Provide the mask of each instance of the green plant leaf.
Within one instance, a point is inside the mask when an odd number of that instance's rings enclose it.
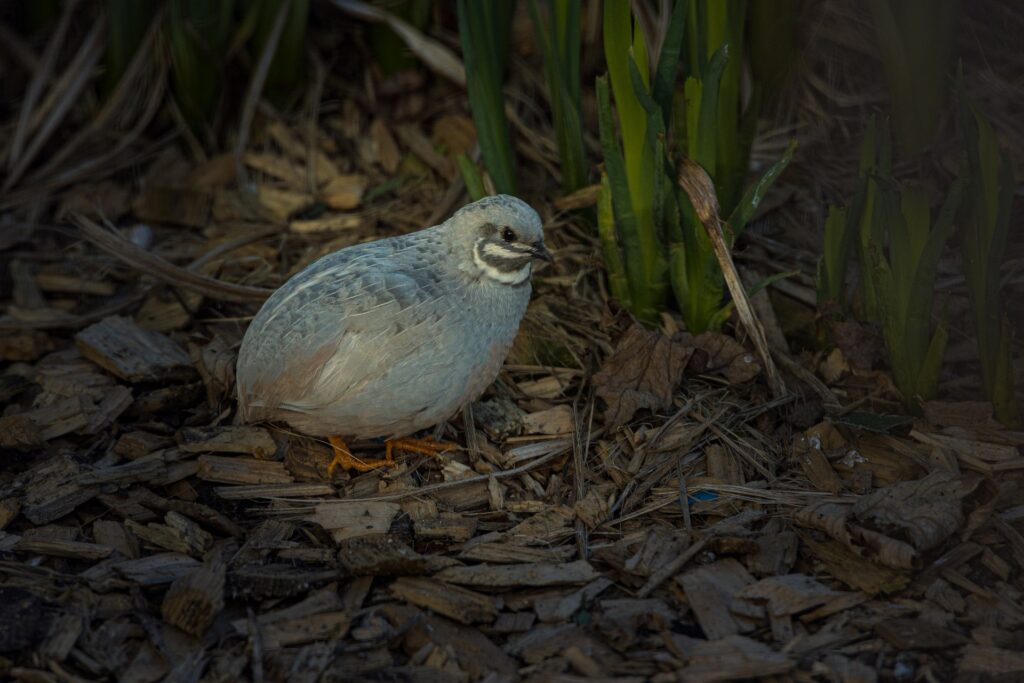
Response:
[[[607,173],[601,173],[601,187],[598,197],[597,213],[598,229],[605,264],[612,293],[627,310],[633,309],[629,284],[618,240],[614,213],[612,191]]]
[[[789,143],[784,153],[761,177],[758,181],[749,187],[728,219],[734,238],[739,236],[755,213],[768,190],[776,180],[788,166],[794,155],[798,142],[793,138]]]
[[[556,0],[550,3],[550,21],[548,26],[543,22],[535,0],[530,0],[529,8],[539,41],[543,45],[545,67],[557,144],[560,153],[563,192],[570,193],[582,187],[586,182],[587,171],[580,114],[580,73],[579,62],[580,40],[580,0]]]
[[[913,401],[925,401],[933,399],[937,394],[940,372],[948,340],[948,335],[945,323],[941,323],[937,328],[933,336],[922,361],[916,383],[916,395],[907,398]]]
[[[795,271],[780,272],[764,278],[752,286],[746,293],[748,298],[752,298],[759,292],[766,287],[777,281],[790,277],[798,276],[801,271]],[[712,316],[708,323],[707,328],[715,331],[720,330],[731,315],[735,305],[735,301],[729,301]]]
[[[637,220],[634,212],[628,185],[624,160],[614,133],[607,76],[600,76],[596,81],[600,137],[607,176],[609,183],[613,213],[621,242],[624,261],[624,270],[630,285],[632,311],[638,318],[652,322],[658,317],[651,298],[646,291]]]
[[[818,261],[817,282],[818,307],[824,309],[831,303],[843,308],[845,304],[844,297],[845,276],[847,267],[850,241],[848,237],[852,232],[848,227],[848,210],[835,206],[830,206],[824,229],[823,254]]]
[[[696,129],[691,135],[691,158],[705,169],[711,177],[715,178],[717,159],[717,137],[714,133],[717,121],[719,86],[722,73],[729,58],[729,46],[722,46],[713,55],[701,79],[700,107]],[[693,135],[696,135],[696,144],[693,144]]]
[[[686,28],[689,0],[676,0],[658,59],[653,88],[653,98],[661,112],[663,124],[666,130],[671,124],[671,113],[672,97],[675,86]]]
[[[984,389],[994,407],[996,416],[1005,426],[1016,427],[1022,424],[1015,396],[1010,332],[1003,306],[1000,280],[1001,264],[1005,257],[1014,187],[1013,166],[1008,153],[1000,149],[991,126],[981,110],[969,97],[964,86],[962,65],[957,75],[957,87],[960,94],[960,126],[967,149],[967,162],[962,174],[969,179],[970,186],[961,210],[963,266],[976,329]]]
[[[467,77],[467,93],[485,166],[499,193],[517,194],[515,174],[515,159],[509,127],[504,108],[503,86],[505,63],[514,2],[510,0],[490,0],[486,2],[475,2],[468,0],[457,0],[459,31]]]
[[[487,195],[483,179],[476,165],[463,153],[456,156],[456,161],[462,177],[465,183],[468,195],[472,201],[476,201]]]

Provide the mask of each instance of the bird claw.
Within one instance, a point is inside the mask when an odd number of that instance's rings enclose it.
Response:
[[[346,444],[340,437],[333,436],[328,438],[333,450],[333,458],[327,469],[328,478],[333,478],[334,470],[340,467],[344,470],[353,469],[361,472],[365,472],[380,468],[388,468],[393,467],[397,464],[394,457],[394,452],[399,451],[427,455],[440,460],[443,453],[456,449],[457,445],[452,443],[435,441],[431,439],[420,439],[408,438],[390,439],[385,442],[385,455],[384,459],[364,460],[354,457]]]

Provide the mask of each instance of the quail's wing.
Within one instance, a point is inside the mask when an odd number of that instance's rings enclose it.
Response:
[[[280,409],[310,411],[343,397],[356,395],[385,374],[392,365],[417,354],[423,345],[431,343],[452,305],[443,295],[442,282],[426,258],[417,259],[415,267],[397,267],[408,258],[401,249],[379,249],[349,254],[341,252],[322,260],[278,290],[253,322],[253,336],[239,363],[240,401],[255,413],[264,415]]]

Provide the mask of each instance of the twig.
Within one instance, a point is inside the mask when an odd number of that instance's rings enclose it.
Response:
[[[247,609],[247,614],[249,625],[250,638],[252,647],[251,652],[251,666],[252,678],[254,683],[263,683],[264,679],[263,660],[263,642],[260,626],[255,613],[250,605]]]
[[[105,27],[98,23],[84,40],[72,63],[58,81],[53,92],[43,103],[41,110],[49,112],[39,124],[33,139],[22,149],[18,148],[19,155],[13,165],[3,185],[3,191],[7,192],[17,183],[75,103],[79,101],[79,95],[91,79],[93,68],[102,54],[101,38]]]
[[[464,66],[455,54],[440,42],[426,36],[406,21],[376,6],[357,0],[333,0],[334,5],[350,15],[369,22],[384,23],[402,39],[411,52],[429,68],[460,86],[466,86],[466,75]]]
[[[138,270],[170,284],[217,299],[238,302],[261,302],[271,295],[274,290],[230,283],[201,275],[180,267],[144,250],[113,231],[105,229],[82,214],[75,213],[71,215],[72,220],[80,229],[82,236],[99,248]]]
[[[280,5],[256,69],[250,81],[245,101],[234,150],[234,156],[236,171],[236,176],[244,195],[246,188],[246,174],[243,161],[244,152],[248,144],[249,135],[261,94],[289,12],[291,7],[291,0],[285,0]]]
[[[21,154],[31,130],[31,115],[48,82],[67,32],[72,15],[79,4],[77,0],[66,4],[61,17],[44,51],[36,71],[23,98],[16,127],[6,154],[6,163],[8,174],[12,171],[16,163],[20,160]]]
[[[353,497],[341,499],[311,498],[294,499],[271,496],[266,498],[276,501],[302,503],[310,506],[325,503],[359,503],[402,500],[440,491],[477,483],[486,483],[490,478],[501,479],[516,476],[530,471],[563,454],[565,449],[559,449],[516,468],[439,483],[392,494],[377,496]]]
[[[769,385],[776,399],[787,395],[787,388],[772,358],[762,325],[755,315],[733,262],[722,232],[716,196],[712,183],[704,168],[684,156],[680,165],[678,180],[680,186],[687,194],[709,237],[740,318],[745,328],[750,335],[764,364]]]
[[[637,597],[644,598],[651,594],[657,587],[671,576],[677,573],[694,557],[702,550],[709,540],[710,536],[701,539],[693,544],[685,551],[675,559],[652,574],[644,585],[637,593]]]
[[[687,489],[685,475],[682,464],[682,459],[676,461],[677,476],[679,492],[679,501],[684,520],[684,525],[688,533],[692,533],[692,523],[691,512],[688,499],[689,497]]]

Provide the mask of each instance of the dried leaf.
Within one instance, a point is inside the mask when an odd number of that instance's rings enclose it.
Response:
[[[877,326],[865,325],[855,321],[840,321],[832,324],[832,334],[835,341],[849,365],[859,370],[870,371],[882,358],[882,339],[880,330]]]
[[[694,355],[693,361],[687,369],[698,374],[720,373],[732,384],[744,383],[756,377],[761,371],[761,366],[754,353],[746,350],[741,344],[731,337],[717,332],[704,332],[693,339],[693,345],[702,353]]]
[[[593,379],[597,394],[608,406],[606,418],[611,428],[627,423],[639,411],[644,409],[665,410],[671,406],[673,392],[681,380],[694,348],[684,341],[689,335],[678,334],[670,338],[635,324],[620,341],[616,349]]]
[[[799,524],[824,531],[859,554],[877,559],[883,565],[897,569],[910,569],[920,566],[920,553],[938,546],[963,525],[962,499],[977,487],[979,479],[970,480],[954,473],[939,471],[919,480],[892,484],[863,497],[851,506],[827,501],[813,504],[796,513],[794,518]]]
[[[920,480],[893,484],[878,490],[860,499],[853,507],[852,515],[863,524],[882,533],[901,538],[920,551],[934,548],[959,529],[964,521],[961,500],[972,492],[980,480],[970,481],[963,477],[946,472],[936,472]]]

